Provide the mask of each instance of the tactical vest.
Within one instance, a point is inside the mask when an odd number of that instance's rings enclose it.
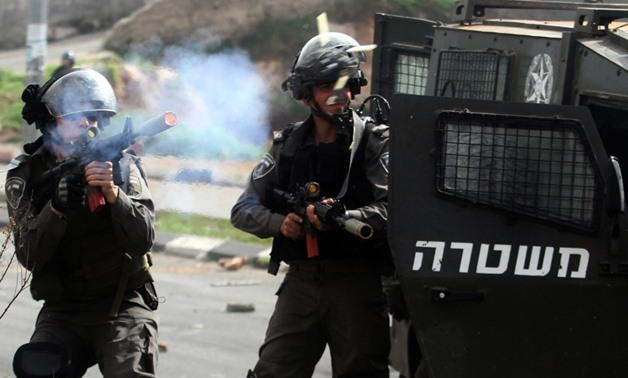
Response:
[[[348,144],[343,148],[325,148],[327,152],[336,155],[323,157],[318,154],[326,152],[321,150],[319,146],[312,146],[292,148],[297,143],[302,144],[309,131],[305,128],[312,125],[298,123],[290,126],[282,132],[282,136],[274,142],[283,144],[277,163],[278,175],[278,188],[285,191],[290,192],[298,185],[302,185],[308,181],[320,181],[322,196],[335,197],[338,193],[348,169],[349,155]],[[389,261],[387,241],[362,240],[342,230],[318,232],[319,260],[348,260]],[[367,205],[373,201],[372,186],[365,174],[365,147],[369,131],[365,131],[359,144],[349,174],[349,182],[346,192],[342,200],[348,210]],[[276,262],[283,261],[303,260],[307,258],[305,239],[296,241],[280,236],[274,238],[271,254],[271,259]],[[335,177],[325,177],[326,172],[315,168],[320,161],[335,161],[338,168],[334,171]],[[276,204],[271,204],[271,210],[284,214],[290,213],[291,209],[280,207]],[[285,148],[289,138],[299,138],[298,142],[292,139],[290,148]]]
[[[34,299],[52,302],[59,301],[89,301],[104,298],[112,298],[112,315],[115,316],[125,292],[148,282],[153,282],[149,269],[151,265],[150,252],[141,256],[132,256],[124,252],[124,246],[117,243],[108,205],[95,214],[91,214],[87,208],[77,210],[71,215],[72,220],[58,246],[56,254],[43,266],[34,268],[31,284],[31,293]],[[134,164],[130,155],[125,154],[119,163],[122,177],[129,178],[130,164]],[[50,189],[42,189],[34,194],[33,202],[37,204],[48,201]],[[119,189],[128,192],[128,182],[125,181]],[[32,167],[31,172],[41,171],[41,167]],[[49,194],[44,200],[39,196]]]

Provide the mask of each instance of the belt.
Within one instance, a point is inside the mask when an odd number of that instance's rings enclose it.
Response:
[[[353,263],[355,264],[343,262],[344,263],[334,262],[317,263],[311,262],[290,262],[290,270],[302,271],[316,273],[347,273],[358,272],[377,271],[377,267],[371,264]]]

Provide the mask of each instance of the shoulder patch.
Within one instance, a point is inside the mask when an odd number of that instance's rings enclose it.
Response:
[[[12,209],[17,209],[22,198],[26,187],[24,179],[17,177],[13,177],[8,179],[5,186],[6,198],[7,196],[7,202]]]
[[[274,168],[275,164],[274,158],[270,154],[266,153],[254,169],[252,175],[252,180],[256,180],[261,178],[268,174]]]

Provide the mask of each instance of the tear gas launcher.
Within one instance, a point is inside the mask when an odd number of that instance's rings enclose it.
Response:
[[[43,173],[35,182],[34,187],[36,188],[50,181],[59,179],[66,174],[84,174],[84,167],[92,161],[109,161],[113,163],[114,183],[120,186],[123,182],[119,165],[119,161],[122,156],[123,151],[130,147],[139,137],[152,137],[177,125],[177,115],[173,112],[166,112],[143,123],[137,131],[135,131],[130,117],[126,118],[124,128],[121,133],[102,139],[98,128],[94,126],[88,128],[84,136],[78,141],[74,143],[74,147],[69,156],[65,161]],[[88,200],[91,212],[95,212],[105,205],[105,200],[103,194],[98,188],[88,186]]]
[[[299,186],[292,192],[283,191],[277,188],[273,189],[273,199],[278,201],[281,206],[286,206],[303,218],[306,235],[306,242],[308,258],[310,258],[318,256],[318,246],[316,238],[316,230],[307,219],[306,210],[310,204],[314,206],[315,213],[324,225],[334,230],[344,230],[349,233],[362,239],[369,239],[373,234],[373,230],[371,226],[359,220],[349,217],[346,213],[346,209],[343,203],[336,199],[331,205],[318,200],[320,189],[319,183],[314,182],[308,182],[303,186]]]

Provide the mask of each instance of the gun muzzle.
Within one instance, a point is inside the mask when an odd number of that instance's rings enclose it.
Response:
[[[151,137],[173,127],[177,124],[177,117],[174,112],[168,111],[144,122],[141,126],[138,134],[141,136]]]
[[[98,136],[99,132],[99,130],[97,126],[91,125],[87,127],[86,134],[87,138],[94,138]]]
[[[373,234],[373,230],[371,226],[365,223],[355,219],[349,219],[343,220],[343,226],[346,230],[348,232],[352,234],[365,240],[371,238]]]

